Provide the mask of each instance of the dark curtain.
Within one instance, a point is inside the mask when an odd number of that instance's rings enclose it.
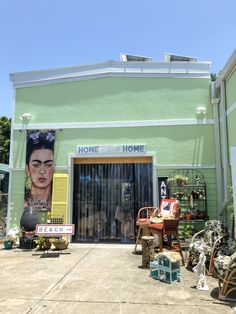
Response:
[[[73,216],[73,222],[75,225],[75,232],[74,241],[115,241],[119,242],[132,243],[135,237],[135,223],[138,209],[144,206],[152,206],[153,202],[152,173],[152,164],[121,164],[79,164],[74,165],[74,193]]]

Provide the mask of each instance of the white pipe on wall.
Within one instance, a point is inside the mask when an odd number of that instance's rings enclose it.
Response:
[[[234,216],[234,238],[236,238],[236,147],[231,147],[230,150],[231,163],[232,179],[233,194],[233,198]]]
[[[221,114],[222,134],[222,139],[221,146],[222,144],[223,162],[223,179],[224,185],[223,189],[224,193],[223,192],[224,197],[224,201],[223,201],[221,210],[221,214],[223,214],[226,207],[226,205],[228,197],[228,186],[229,182],[228,177],[228,168],[229,164],[228,159],[228,140],[227,131],[226,110],[226,101],[225,84],[225,80],[222,80],[221,83],[221,104],[220,102],[221,108]]]
[[[219,107],[218,107],[220,100],[219,96],[217,95],[215,82],[211,82],[211,102],[213,106],[214,126],[214,130],[215,150],[216,170],[216,179],[217,199],[217,208],[218,218],[219,218],[222,206],[222,199],[223,201],[222,192],[222,173],[221,162],[222,164],[221,157],[221,152],[220,135],[219,114]]]

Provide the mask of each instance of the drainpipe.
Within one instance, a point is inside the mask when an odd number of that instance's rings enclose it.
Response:
[[[225,84],[225,80],[222,79],[221,84],[221,110],[222,138],[222,143],[223,163],[223,171],[224,191],[224,198],[220,214],[223,215],[225,211],[227,205],[228,199],[228,187],[229,183],[228,176],[228,169],[229,165],[228,158],[228,138],[227,129],[226,108],[226,99]]]
[[[222,205],[222,173],[221,162],[222,164],[221,157],[221,151],[220,134],[219,113],[219,106],[220,98],[218,90],[217,91],[215,82],[211,82],[211,102],[213,106],[214,127],[215,152],[216,168],[216,179],[217,199],[217,215],[219,220],[220,218],[221,211]]]

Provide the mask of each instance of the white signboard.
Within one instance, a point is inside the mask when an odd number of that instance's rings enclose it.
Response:
[[[39,235],[43,235],[48,236],[52,235],[69,234],[73,235],[74,233],[74,224],[37,224],[36,227],[36,234]]]
[[[113,145],[109,146],[83,145],[78,145],[77,148],[77,152],[76,150],[77,155],[95,155],[114,154],[142,154],[146,152],[146,145],[142,145],[138,144],[136,145]]]

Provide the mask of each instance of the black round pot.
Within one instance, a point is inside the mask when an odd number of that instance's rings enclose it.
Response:
[[[20,221],[20,225],[21,229],[27,232],[34,231],[36,228],[36,226],[39,222],[39,217],[38,212],[34,210],[31,208],[26,208],[22,214]]]

